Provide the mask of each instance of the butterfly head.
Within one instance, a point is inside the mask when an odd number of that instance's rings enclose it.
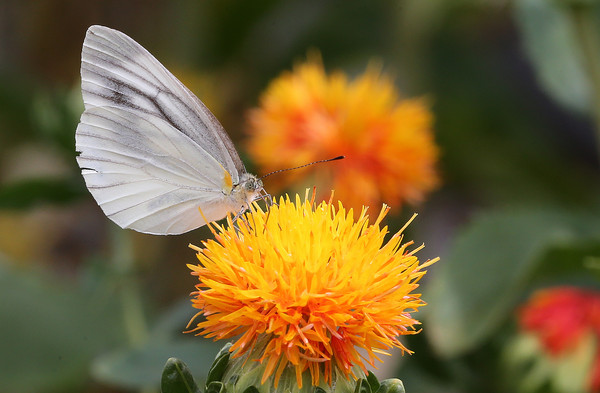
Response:
[[[251,174],[245,173],[240,176],[240,182],[236,185],[234,187],[231,195],[235,202],[239,207],[239,211],[247,210],[252,202],[256,200],[263,199],[265,194],[267,195],[264,189],[262,180]]]
[[[242,177],[240,184],[249,195],[254,194],[258,194],[263,188],[263,183],[260,179],[253,175],[245,173]]]

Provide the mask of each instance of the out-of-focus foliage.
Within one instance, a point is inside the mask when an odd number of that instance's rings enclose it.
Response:
[[[574,212],[562,211],[556,208],[532,208],[520,210],[505,209],[483,213],[478,217],[458,236],[447,259],[455,264],[447,263],[437,270],[437,274],[428,287],[430,291],[425,296],[430,304],[427,310],[428,320],[432,325],[427,331],[434,345],[442,356],[452,357],[472,350],[499,330],[521,296],[526,286],[553,271],[567,275],[573,270],[583,270],[583,260],[579,251],[582,244],[600,242],[600,211],[596,209]],[[561,250],[563,260],[554,260],[548,257],[554,250]],[[600,252],[600,244],[596,250],[587,250],[592,253]],[[579,266],[573,266],[572,261],[579,261]],[[465,287],[465,281],[472,284]]]
[[[564,11],[570,2],[554,2],[543,0],[521,0],[514,3],[515,21],[518,27],[526,54],[536,72],[536,77],[541,86],[556,100],[570,109],[586,113],[591,110],[593,93],[589,78],[586,74],[585,63],[575,28],[576,21],[570,13]],[[600,20],[600,14],[595,10],[586,15],[596,25]],[[600,54],[600,48],[596,48],[598,56]]]
[[[420,213],[406,237],[426,244],[422,258],[442,257],[431,269],[431,280],[423,280],[423,333],[404,342],[416,354],[400,359],[386,359],[378,378],[400,377],[408,392],[502,392],[506,376],[503,362],[516,334],[514,310],[534,289],[560,284],[598,288],[600,277],[600,77],[600,4],[591,0],[423,1],[419,0],[335,1],[304,0],[103,1],[44,1],[0,2],[0,315],[0,392],[105,392],[158,389],[162,370],[169,356],[183,359],[197,381],[202,381],[220,346],[182,333],[194,312],[187,298],[195,283],[184,264],[195,262],[194,252],[186,247],[212,235],[206,228],[178,237],[147,236],[118,229],[100,211],[85,188],[75,160],[74,134],[82,107],[79,90],[79,62],[84,33],[89,25],[101,24],[121,30],[143,45],[196,92],[217,115],[232,137],[250,172],[257,172],[243,150],[248,109],[256,106],[262,90],[277,76],[302,61],[313,48],[321,52],[325,70],[342,69],[351,79],[374,62],[392,77],[404,98],[423,97],[432,104],[435,138],[440,150],[440,188],[421,205],[393,206],[387,223],[395,233],[414,211]],[[517,373],[511,375],[511,389],[522,386]]]

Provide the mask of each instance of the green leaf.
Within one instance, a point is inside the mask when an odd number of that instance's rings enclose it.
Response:
[[[66,203],[78,198],[85,194],[85,190],[82,182],[64,178],[50,179],[45,178],[43,179],[28,179],[6,185],[0,188],[0,209],[26,209],[41,203]]]
[[[161,393],[194,393],[199,392],[197,385],[186,364],[180,360],[175,358],[169,358],[166,363],[162,374],[161,383]]]
[[[590,85],[584,69],[578,41],[572,21],[569,17],[566,4],[545,0],[519,0],[514,2],[515,19],[523,39],[524,49],[536,71],[537,79],[546,91],[561,104],[573,110],[584,112],[589,111],[591,94]],[[594,10],[591,6],[592,15],[599,23],[597,2]]]
[[[356,381],[356,386],[354,392],[355,393],[372,393],[370,386],[366,379],[361,378]]]
[[[221,393],[225,391],[225,389],[223,383],[218,381],[212,381],[206,388],[206,393]]]
[[[469,224],[458,237],[448,255],[437,264],[423,296],[428,305],[424,310],[425,330],[438,353],[448,357],[455,356],[470,350],[490,336],[493,332],[507,317],[542,261],[542,257],[551,249],[587,239],[594,241],[600,240],[600,216],[597,212],[573,213],[552,209],[533,208],[517,210],[500,210],[480,215]],[[580,265],[571,268],[581,269]]]
[[[370,386],[372,392],[376,392],[379,390],[380,386],[380,384],[376,376],[370,371],[369,372],[366,378]]]
[[[219,352],[216,357],[214,362],[209,370],[206,382],[207,385],[214,381],[222,381],[223,376],[226,368],[229,362],[230,356],[229,350],[233,344],[227,343]]]
[[[382,380],[379,390],[375,393],[405,393],[405,391],[402,380],[397,379],[387,379],[383,381]]]

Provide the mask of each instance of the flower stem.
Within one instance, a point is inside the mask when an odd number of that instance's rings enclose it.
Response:
[[[592,112],[595,124],[597,152],[600,161],[600,55],[599,51],[600,47],[600,43],[594,20],[594,11],[592,8],[592,3],[584,4],[584,2],[574,1],[568,7],[568,11],[574,27],[576,37],[582,56],[583,66],[591,84],[592,90]]]

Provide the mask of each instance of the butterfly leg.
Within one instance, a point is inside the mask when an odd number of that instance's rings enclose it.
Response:
[[[240,232],[240,228],[238,224],[238,220],[242,221],[246,226],[248,229],[249,225],[249,224],[246,218],[243,214],[248,210],[245,206],[233,217],[232,221],[234,228],[236,232]]]
[[[264,201],[267,207],[270,207],[277,204],[276,202],[271,195],[272,194],[267,193],[264,189],[264,188],[259,191],[259,194],[255,197],[253,201],[257,201],[261,200]]]

